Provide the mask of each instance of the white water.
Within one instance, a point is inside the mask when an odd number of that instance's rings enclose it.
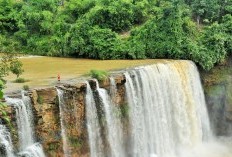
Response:
[[[17,154],[20,156],[33,157],[45,157],[45,156],[41,148],[43,147],[38,143],[35,143],[31,145],[24,150]]]
[[[0,146],[2,149],[3,147],[5,151],[5,155],[8,157],[14,157],[13,148],[11,137],[9,132],[6,128],[6,127],[0,124]],[[1,156],[1,152],[0,154]]]
[[[24,95],[23,91],[22,93],[22,99],[14,98],[6,98],[7,103],[14,106],[16,113],[16,119],[18,130],[19,142],[20,144],[19,145],[20,153],[26,151],[31,148],[34,144],[36,142],[34,138],[33,125],[33,116],[31,106],[30,98]],[[45,156],[41,145],[40,144],[36,144],[38,145],[33,149],[34,150],[28,151],[27,156],[30,157],[38,157],[34,155],[36,154],[40,154],[41,157],[43,157]]]
[[[114,157],[124,157],[126,156],[123,144],[123,134],[122,125],[120,120],[119,109],[110,97],[106,90],[102,88],[99,88],[98,82],[97,84],[97,91],[99,92],[99,96],[102,101],[104,109],[106,119],[107,131],[107,137],[110,147],[110,149],[111,151],[109,156]],[[115,96],[116,92],[116,88],[115,83],[113,79],[111,79],[111,89],[112,96]],[[113,86],[114,89],[112,89]]]
[[[86,82],[87,87],[86,90],[86,95],[85,99],[86,107],[86,112],[87,126],[89,141],[90,149],[90,153],[91,157],[103,157],[103,144],[100,133],[100,128],[97,114],[97,110],[93,95],[93,93],[88,82]]]
[[[126,90],[128,103],[130,110],[130,121],[132,129],[131,140],[132,149],[130,153],[132,157],[151,157],[155,156],[162,157],[168,157],[179,156],[182,152],[182,148],[190,149],[198,145],[212,137],[212,133],[210,127],[202,87],[201,87],[199,75],[196,67],[192,62],[184,61],[168,64],[158,64],[139,68],[125,73],[126,79]]]
[[[110,77],[110,94],[104,89],[100,88],[96,80],[96,88],[99,98],[102,105],[106,122],[104,124],[107,130],[106,137],[109,147],[105,153],[99,156],[120,157],[205,157],[231,157],[231,151],[224,146],[220,147],[217,141],[214,141],[213,134],[211,131],[203,92],[198,72],[196,67],[192,62],[186,61],[172,62],[141,67],[125,72],[126,82],[126,97],[129,108],[130,140],[126,142],[123,134],[123,129],[120,117],[118,115],[119,109],[116,102],[117,92],[117,88],[114,80]],[[91,152],[91,156],[97,156],[96,143],[102,140],[99,135],[101,130],[99,128],[96,106],[89,84],[87,82],[87,122],[94,113],[94,117],[91,121],[98,126],[92,124],[91,129],[88,121],[88,129]],[[214,151],[209,150],[213,147]],[[130,143],[129,146],[124,143]]]
[[[33,131],[31,125],[31,117],[29,115],[30,111],[31,113],[30,108],[26,108],[31,104],[28,104],[28,101],[24,101],[23,99],[10,98],[8,98],[6,99],[9,104],[13,104],[16,112],[16,120],[18,128],[18,134],[19,138],[20,148],[21,151],[25,149],[29,146],[33,144]]]
[[[63,95],[63,91],[59,89],[57,89],[59,102],[59,109],[61,127],[61,133],[63,145],[63,149],[64,155],[66,157],[70,157],[71,155],[71,150],[70,150],[68,145],[67,136],[64,123],[64,114],[65,104]]]

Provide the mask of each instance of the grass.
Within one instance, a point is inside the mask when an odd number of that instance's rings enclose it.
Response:
[[[108,70],[121,69],[140,65],[157,63],[158,62],[166,62],[163,60],[156,60],[152,59],[144,60],[102,60],[80,59],[69,58],[47,57],[27,57],[29,58],[24,57],[19,59],[23,62],[23,68],[25,72],[20,76],[27,79],[31,81],[26,83],[31,88],[48,86],[52,84],[57,84],[57,75],[60,74],[61,82],[66,80],[79,77],[87,73],[92,69],[96,69],[108,71]],[[4,79],[8,80],[6,89],[3,89],[7,92],[13,91],[17,89],[21,89],[23,84],[12,83],[15,78],[13,74]]]

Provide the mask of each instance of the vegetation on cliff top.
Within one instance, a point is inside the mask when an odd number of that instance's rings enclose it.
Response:
[[[22,63],[15,57],[15,55],[6,53],[8,54],[2,54],[1,58],[0,59],[0,123],[5,123],[10,127],[12,127],[10,123],[10,119],[6,111],[7,107],[2,101],[4,96],[3,89],[6,81],[2,78],[9,74],[9,72],[12,72],[13,74],[20,75],[23,71],[22,67]],[[21,71],[20,72],[20,73],[17,72]]]
[[[109,74],[108,73],[107,71],[101,70],[90,70],[89,75],[93,78],[97,79],[99,81],[103,81],[107,79]]]
[[[222,62],[232,50],[232,15],[232,0],[129,0],[81,0],[35,0],[31,1],[21,0],[0,0],[0,52],[6,52],[13,51],[38,55],[59,56],[68,56],[101,59],[128,59],[161,58],[186,59],[192,60],[198,64],[204,69],[209,70],[216,64]],[[127,34],[126,36],[121,34]]]

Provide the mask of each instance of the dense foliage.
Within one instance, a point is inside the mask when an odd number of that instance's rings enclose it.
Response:
[[[5,75],[6,76],[11,72],[16,75],[17,75],[17,77],[22,74],[23,70],[22,68],[22,64],[18,59],[15,54],[11,53],[3,53],[1,54],[0,63],[0,123],[4,123],[8,124],[9,127],[11,127],[9,119],[9,115],[8,117],[6,110],[7,106],[2,102],[3,98],[4,95],[3,90],[5,86],[6,81],[4,79]]]
[[[221,62],[232,52],[232,0],[42,0],[35,0],[31,1],[23,0],[0,0],[0,52],[7,52],[11,51],[25,53],[40,55],[57,56],[68,56],[101,59],[128,59],[161,58],[188,59],[192,60],[206,70],[210,69],[216,64]]]

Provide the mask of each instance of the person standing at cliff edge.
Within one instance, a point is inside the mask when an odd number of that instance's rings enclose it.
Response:
[[[58,82],[60,82],[60,74],[57,75]]]

